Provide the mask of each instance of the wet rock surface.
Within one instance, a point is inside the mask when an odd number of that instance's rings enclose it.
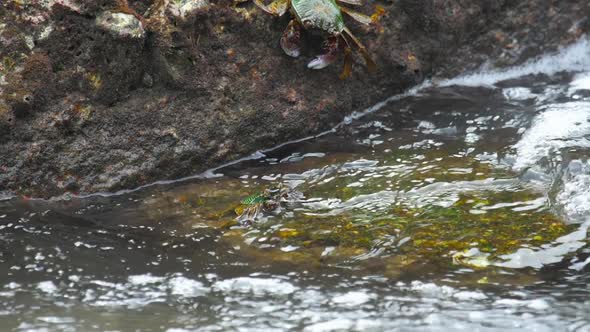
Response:
[[[321,38],[306,34],[304,55],[297,59],[286,57],[277,43],[290,18],[273,18],[249,3],[235,5],[229,2],[143,1],[105,0],[92,2],[71,0],[35,1],[10,0],[0,5],[0,191],[47,197],[69,192],[86,193],[134,187],[157,180],[185,176],[279,143],[319,132],[336,124],[348,113],[367,107],[428,77],[453,75],[488,61],[495,65],[512,65],[575,40],[590,28],[587,20],[590,5],[582,1],[525,1],[516,5],[503,1],[406,1],[368,3],[360,11],[370,14],[377,3],[386,9],[378,26],[366,28],[347,20],[348,27],[363,41],[378,64],[378,72],[368,75],[360,60],[355,61],[353,77],[345,82],[338,79],[342,61],[321,71],[311,71],[305,66],[321,49]]]

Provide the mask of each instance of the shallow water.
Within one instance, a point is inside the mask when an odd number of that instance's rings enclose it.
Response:
[[[469,76],[417,89],[362,117],[354,115],[334,131],[317,138],[283,146],[250,159],[214,171],[216,175],[175,183],[157,185],[121,194],[43,201],[17,198],[0,202],[0,283],[0,324],[3,330],[68,331],[160,331],[291,330],[296,331],[373,330],[378,331],[487,330],[590,331],[590,278],[587,274],[590,255],[587,233],[590,217],[590,70],[570,55],[570,62],[547,63],[547,58],[517,70]],[[289,197],[277,210],[263,212],[250,226],[235,222],[242,198],[280,184],[291,191]],[[589,53],[586,41],[552,59],[567,59],[571,52]]]

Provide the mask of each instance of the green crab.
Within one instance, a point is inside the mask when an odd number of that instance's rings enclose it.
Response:
[[[235,209],[237,216],[236,220],[243,224],[247,224],[251,223],[257,219],[263,211],[271,211],[275,210],[279,207],[281,202],[286,200],[290,195],[287,187],[280,186],[279,188],[271,189],[266,189],[262,192],[256,193],[247,197],[241,201],[241,205]]]
[[[272,210],[275,202],[271,200],[270,196],[269,196],[266,191],[262,193],[257,193],[249,196],[242,200],[240,206],[236,208],[237,219],[240,223],[244,224],[249,223],[257,219],[260,214],[262,210]]]
[[[275,0],[267,6],[260,0],[254,0],[255,4],[264,11],[275,16],[281,16],[290,10],[294,17],[289,23],[280,40],[280,44],[284,52],[291,57],[298,57],[301,53],[300,43],[302,29],[311,30],[318,30],[326,32],[329,36],[324,43],[324,52],[308,63],[308,68],[315,69],[320,69],[324,68],[337,60],[339,51],[344,51],[344,69],[339,78],[345,79],[351,75],[352,67],[352,48],[356,49],[364,59],[369,71],[373,71],[376,67],[367,50],[345,25],[342,12],[362,24],[368,25],[375,22],[383,11],[379,6],[378,11],[371,17],[352,10],[339,4],[344,3],[358,6],[363,4],[362,0],[314,0]]]

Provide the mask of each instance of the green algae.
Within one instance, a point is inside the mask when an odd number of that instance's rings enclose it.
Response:
[[[467,157],[441,159],[433,153],[421,167],[432,165],[421,172],[418,167],[403,169],[403,176],[396,177],[384,162],[369,167],[374,174],[389,172],[390,176],[371,177],[359,187],[347,186],[363,176],[358,174],[352,179],[336,172],[334,180],[307,182],[300,187],[308,197],[329,197],[341,201],[343,206],[352,199],[389,189],[388,207],[375,209],[351,208],[336,212],[327,208],[312,212],[303,207],[295,208],[289,217],[279,216],[269,221],[252,225],[250,229],[243,230],[243,240],[253,247],[265,252],[269,260],[289,261],[285,257],[293,254],[281,252],[281,248],[291,248],[319,264],[329,262],[338,263],[353,260],[362,260],[366,257],[386,257],[385,269],[395,269],[425,262],[438,263],[443,266],[460,265],[475,267],[485,267],[499,260],[500,255],[511,253],[522,247],[534,248],[550,243],[559,237],[573,231],[575,226],[568,225],[549,210],[541,194],[530,188],[519,186],[516,182],[508,186],[493,187],[484,180],[503,179],[510,180],[513,175],[505,170]],[[409,195],[417,188],[424,188],[431,183],[460,183],[481,181],[476,189],[464,189],[459,185],[454,192],[425,192],[415,196]],[[475,249],[482,254],[477,257],[461,257],[465,251]]]
[[[355,261],[357,266],[373,265],[394,274],[396,270],[416,265],[433,264],[445,267],[456,265],[483,268],[490,266],[502,255],[514,252],[522,247],[540,247],[574,230],[575,226],[566,224],[542,204],[538,206],[531,202],[538,202],[539,194],[526,190],[516,192],[493,192],[485,191],[460,195],[455,203],[447,207],[428,205],[420,207],[402,204],[394,204],[383,212],[354,211],[333,215],[315,215],[299,211],[289,217],[280,217],[247,227],[232,228],[233,223],[227,224],[225,240],[242,247],[241,254],[266,264],[278,262],[304,266],[308,268],[319,267],[325,264],[338,264]],[[482,256],[467,258],[461,257],[462,253],[471,249],[476,249]],[[513,202],[505,207],[497,207],[504,202]],[[382,260],[378,264],[365,258]],[[291,248],[287,253],[284,248]]]
[[[514,251],[523,246],[535,247],[550,242],[574,229],[545,209],[537,209],[530,211],[515,211],[510,208],[494,209],[482,214],[472,214],[473,206],[481,207],[482,201],[492,205],[497,197],[466,195],[450,207],[429,206],[421,208],[393,208],[382,216],[368,216],[342,215],[323,217],[301,215],[291,220],[281,222],[281,227],[277,228],[272,224],[256,226],[260,233],[252,243],[256,246],[265,246],[271,243],[273,247],[293,246],[304,250],[329,247],[342,248],[354,248],[364,252],[381,248],[390,254],[418,257],[422,259],[452,261],[453,254],[472,248],[476,248],[494,258]],[[525,192],[522,197],[527,197],[531,194]]]
[[[376,160],[354,159],[344,154],[325,158],[306,159],[301,174],[306,174],[293,190],[302,192],[304,197],[278,205],[276,210],[262,212],[263,216],[247,227],[235,221],[246,207],[261,200],[264,190],[286,184],[285,180],[229,179],[167,193],[167,199],[158,198],[158,216],[178,216],[190,230],[192,225],[199,224],[218,230],[225,245],[239,249],[239,254],[262,265],[282,263],[308,268],[320,267],[326,264],[376,270],[391,277],[403,271],[418,271],[428,265],[428,270],[466,267],[489,270],[504,256],[524,247],[539,248],[575,230],[552,212],[542,193],[518,181],[510,171],[491,162],[479,160],[475,157],[443,150],[416,150],[408,149],[393,152]],[[280,165],[282,172],[301,168],[302,164]],[[335,203],[313,205],[317,201]]]
[[[516,211],[511,208],[507,208],[488,210],[478,210],[486,213],[473,213],[474,206],[482,207],[482,201],[489,202],[488,207],[496,200],[501,199],[501,194],[487,196],[483,199],[472,196],[464,196],[450,208],[432,207],[419,214],[412,225],[413,229],[405,230],[412,239],[401,251],[405,253],[411,253],[423,256],[436,256],[449,257],[450,254],[472,248],[476,248],[482,252],[490,254],[494,257],[513,252],[524,245],[534,247],[550,242],[563,235],[574,230],[575,226],[568,226],[560,219],[545,209],[536,209],[528,211]],[[523,192],[521,199],[528,199],[531,193]],[[510,193],[506,196],[515,196],[515,193]]]

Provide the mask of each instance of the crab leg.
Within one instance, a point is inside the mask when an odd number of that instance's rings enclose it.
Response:
[[[374,22],[372,18],[371,17],[366,15],[347,8],[345,7],[340,7],[340,10],[358,22],[365,25],[369,25]]]
[[[273,15],[280,16],[284,15],[288,10],[289,6],[289,0],[274,0],[270,5],[266,6],[262,1],[263,0],[254,0],[254,3],[260,8],[264,11],[268,13]]]
[[[316,57],[315,59],[308,63],[308,68],[315,69],[320,69],[324,68],[332,63],[337,60],[338,51],[339,47],[339,36],[331,36],[325,41],[324,47],[325,53]]]
[[[262,206],[261,204],[257,204],[255,208],[255,212],[253,216],[252,220],[256,220],[260,214],[261,210],[261,206]]]
[[[258,216],[260,212],[260,206],[257,204],[248,209],[246,217],[246,221],[251,221],[251,222],[255,221]]]
[[[280,40],[281,47],[286,54],[292,57],[298,57],[301,53],[300,45],[301,37],[301,25],[295,20],[291,20],[289,23]]]
[[[347,45],[344,50],[344,67],[342,72],[339,76],[339,78],[343,80],[348,78],[351,76],[352,70],[352,50]]]
[[[357,47],[358,51],[364,59],[368,70],[371,72],[375,71],[376,67],[375,63],[371,58],[368,52],[363,44],[346,28],[343,31],[342,35],[346,42],[346,43],[350,45],[349,40],[348,42],[349,37],[353,42],[356,47]]]
[[[363,0],[337,0],[338,2],[343,3],[344,3],[356,6],[361,6],[365,3],[364,2]]]

